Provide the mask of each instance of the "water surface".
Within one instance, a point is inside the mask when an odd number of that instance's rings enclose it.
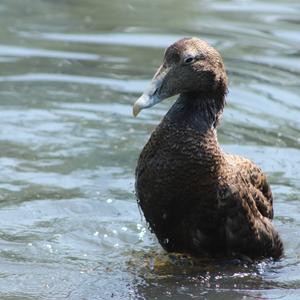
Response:
[[[157,1],[118,0],[106,1],[5,0],[0,3],[0,169],[0,297],[4,299],[264,299],[300,299],[300,90],[299,1],[252,1],[242,0],[220,1]],[[268,175],[275,198],[275,223],[284,241],[286,256],[279,262],[266,261],[252,265],[241,265],[203,262],[191,267],[190,261],[167,256],[150,233],[137,207],[134,195],[134,169],[138,155],[153,129],[170,106],[172,101],[167,101],[143,113],[135,120],[131,114],[131,105],[145,87],[162,59],[164,48],[182,36],[198,36],[208,41],[223,54],[230,81],[230,89],[223,119],[219,132],[219,140],[226,151],[247,156],[260,165]]]

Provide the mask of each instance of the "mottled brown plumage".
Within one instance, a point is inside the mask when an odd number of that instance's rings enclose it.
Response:
[[[156,235],[161,245],[168,251],[184,252],[199,256],[234,256],[245,255],[252,258],[274,257],[279,258],[283,253],[283,245],[271,221],[273,217],[272,194],[265,175],[260,168],[245,158],[224,153],[219,146],[216,133],[216,128],[223,109],[227,90],[227,78],[222,59],[218,52],[205,42],[196,38],[185,38],[170,46],[166,51],[163,63],[155,75],[149,88],[134,105],[135,116],[141,109],[149,107],[172,95],[180,94],[178,99],[152,134],[140,155],[136,169],[136,192],[139,204],[151,229]]]

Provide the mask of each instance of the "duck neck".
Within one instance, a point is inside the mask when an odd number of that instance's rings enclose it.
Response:
[[[167,118],[171,121],[175,121],[181,126],[185,124],[186,125],[202,133],[209,131],[214,130],[218,124],[222,113],[225,101],[225,96],[223,95],[192,94],[181,94],[168,113]]]

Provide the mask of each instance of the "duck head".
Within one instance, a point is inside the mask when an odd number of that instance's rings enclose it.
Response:
[[[227,78],[222,58],[218,52],[206,42],[196,38],[185,38],[176,42],[168,47],[165,52],[163,63],[158,69],[153,78],[149,86],[142,95],[135,103],[133,107],[133,113],[135,117],[142,109],[149,108],[165,99],[178,94],[185,95],[191,95],[195,98],[215,98],[215,96],[223,96],[223,100],[227,90]]]

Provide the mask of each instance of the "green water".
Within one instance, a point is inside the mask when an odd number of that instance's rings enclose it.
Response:
[[[300,41],[300,1],[251,1],[243,0],[219,1],[189,0],[183,1],[105,0],[1,0],[0,5],[0,224],[0,299],[251,299],[300,299]],[[164,48],[182,36],[198,36],[212,43],[223,55],[230,80],[230,89],[223,119],[219,132],[219,139],[226,151],[247,156],[260,165],[268,175],[275,198],[275,223],[284,241],[286,256],[279,262],[265,262],[248,266],[207,263],[192,267],[186,262],[178,263],[167,256],[150,233],[137,207],[134,195],[134,169],[138,155],[153,129],[170,106],[172,101],[167,101],[143,113],[136,120],[132,116],[130,107],[146,86],[162,59]]]

